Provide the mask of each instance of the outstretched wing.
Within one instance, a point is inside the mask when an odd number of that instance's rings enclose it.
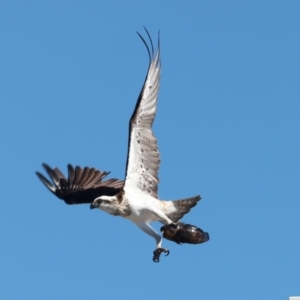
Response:
[[[160,41],[158,37],[158,44],[156,52],[154,50],[151,38],[148,32],[145,28],[147,34],[149,38],[151,46],[151,52],[144,39],[138,32],[138,34],[146,46],[149,56],[149,65],[147,75],[143,86],[136,104],[135,109],[129,123],[129,141],[127,158],[126,177],[124,189],[137,188],[148,193],[157,199],[158,185],[159,181],[158,174],[160,159],[160,155],[158,149],[157,141],[151,129],[156,112],[156,107],[158,96],[160,75],[161,71],[160,50]]]
[[[65,177],[59,169],[55,167],[53,169],[44,163],[43,166],[51,180],[48,180],[45,176],[38,172],[36,174],[46,187],[59,198],[65,201],[66,204],[77,204],[92,203],[94,199],[102,195],[113,196],[119,192],[123,186],[124,182],[114,178],[110,179],[106,181],[102,181],[110,172],[103,172],[94,168],[85,167],[83,169],[78,166],[74,168],[69,163],[68,168],[68,178]]]

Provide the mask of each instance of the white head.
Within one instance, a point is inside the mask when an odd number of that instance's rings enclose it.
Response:
[[[116,196],[104,196],[104,195],[94,199],[90,206],[91,209],[97,208],[106,212],[112,215],[118,215],[119,206],[120,206]]]

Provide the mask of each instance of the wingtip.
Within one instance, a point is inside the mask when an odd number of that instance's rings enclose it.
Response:
[[[40,173],[41,172],[36,171],[35,173],[41,181],[51,192],[55,194],[56,192],[56,188],[45,176]]]
[[[141,39],[145,45],[147,49],[149,57],[150,64],[154,59],[154,55],[159,63],[160,63],[160,58],[159,60],[160,54],[160,29],[158,32],[158,49],[156,53],[156,57],[155,54],[153,42],[151,36],[149,32],[145,26],[143,26],[144,30],[145,30],[150,42],[151,48],[151,52],[147,43],[141,34],[137,31],[136,32]]]
[[[51,170],[52,168],[46,163],[42,163],[42,167],[47,171],[47,170]]]
[[[158,31],[158,45],[160,48],[160,28]]]
[[[69,163],[67,166],[68,169],[74,169],[73,165]]]
[[[39,178],[43,177],[43,176],[40,172],[36,171],[35,173]]]

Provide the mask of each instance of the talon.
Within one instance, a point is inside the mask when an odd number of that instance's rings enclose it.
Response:
[[[171,223],[167,225],[162,226],[160,229],[161,232],[163,232],[167,230],[168,231],[172,231],[177,230],[180,224],[180,222],[176,222],[178,223]]]
[[[153,259],[154,262],[159,262],[159,259],[162,252],[166,253],[165,257],[166,256],[168,256],[170,252],[168,249],[161,248],[157,248],[153,253],[154,254]]]
[[[153,258],[154,263],[155,262],[159,262],[159,257],[155,256]]]

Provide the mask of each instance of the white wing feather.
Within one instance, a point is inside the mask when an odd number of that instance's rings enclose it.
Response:
[[[129,145],[127,163],[127,171],[124,189],[133,188],[138,188],[156,198],[157,198],[158,184],[159,183],[158,174],[160,160],[160,156],[158,149],[157,141],[151,129],[156,112],[156,107],[158,96],[161,67],[160,56],[160,50],[159,41],[156,53],[154,54],[152,46],[152,53],[151,55],[147,45],[142,37],[141,37],[148,49],[150,60],[147,76],[142,89],[134,112],[130,120]],[[151,39],[148,33],[149,37],[152,45]]]

